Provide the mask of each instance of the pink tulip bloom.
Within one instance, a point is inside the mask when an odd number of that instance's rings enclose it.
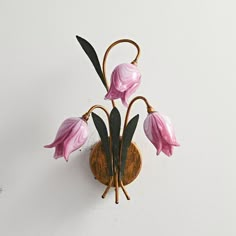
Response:
[[[46,148],[50,148],[55,147],[54,159],[55,158],[64,157],[66,161],[68,161],[70,153],[71,153],[81,147],[86,141],[88,137],[88,126],[86,121],[81,118],[68,118],[60,126],[55,139],[54,142],[48,145],[44,146]]]
[[[121,98],[123,105],[126,106],[128,105],[128,99],[130,95],[134,93],[140,84],[141,80],[141,75],[136,65],[131,64],[127,63],[125,63],[117,66],[113,71],[111,77],[111,85],[109,90],[104,99],[108,99],[112,100],[116,99]]]
[[[156,147],[157,151],[157,156],[161,151],[164,153],[168,156],[171,156],[173,152],[173,146],[179,146],[179,145],[176,139],[175,134],[173,127],[169,118],[157,112],[151,112],[153,113],[149,113],[144,122],[144,131],[147,137],[153,144]]]

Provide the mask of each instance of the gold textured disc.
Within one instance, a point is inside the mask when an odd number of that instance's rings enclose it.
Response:
[[[108,185],[110,178],[108,173],[108,169],[106,161],[105,153],[104,152],[100,141],[93,146],[90,156],[90,167],[93,174],[96,179],[102,183],[106,185]],[[122,179],[124,185],[126,185],[132,182],[138,175],[141,169],[142,163],[141,156],[139,151],[137,147],[134,143],[131,143],[130,147],[128,149],[126,164],[125,170],[124,171],[124,175]],[[113,186],[115,186],[113,181],[112,187]]]

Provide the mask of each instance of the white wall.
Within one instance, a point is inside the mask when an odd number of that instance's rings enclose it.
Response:
[[[131,235],[232,236],[236,235],[235,217],[236,208],[235,169],[236,159],[234,151],[236,110],[235,106],[236,30],[235,2],[228,0],[131,1],[92,1],[72,0],[64,1],[0,0],[0,115],[0,189],[0,234],[6,236],[19,236],[110,235],[117,236],[122,234]],[[142,151],[143,159],[143,168],[138,179],[126,188],[133,199],[128,202],[122,194],[120,204],[115,206],[113,192],[104,200],[100,197],[105,187],[94,180],[89,168],[89,148],[99,138],[91,121],[91,134],[86,146],[80,151],[73,153],[68,164],[62,159],[56,160],[52,158],[53,150],[43,149],[43,145],[52,141],[59,125],[66,118],[83,114],[92,104],[99,103],[110,107],[110,103],[103,100],[105,91],[89,61],[76,40],[75,34],[83,36],[93,44],[101,58],[108,45],[118,39],[127,37],[135,40],[140,44],[142,51],[139,67],[142,73],[142,85],[136,93],[147,96],[154,106],[172,118],[181,147],[175,149],[174,157],[168,158],[163,155],[156,157],[154,148],[145,137],[142,128],[142,123],[145,116],[145,109],[142,103],[136,105],[132,114],[140,113],[141,119],[134,139]],[[135,49],[125,44],[114,49],[110,55],[108,64],[109,72],[116,65],[122,62],[130,62],[135,54]]]

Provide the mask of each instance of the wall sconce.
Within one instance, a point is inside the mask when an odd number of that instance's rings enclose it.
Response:
[[[129,102],[129,97],[136,91],[140,84],[141,76],[137,66],[138,59],[140,55],[140,49],[137,43],[129,39],[122,39],[115,42],[110,45],[105,52],[101,69],[97,54],[91,44],[83,38],[75,36],[92,63],[107,92],[104,99],[111,100],[113,109],[110,112],[104,107],[100,105],[93,105],[83,116],[79,117],[68,118],[63,122],[58,131],[55,139],[51,144],[44,146],[47,148],[55,147],[54,158],[64,157],[67,162],[71,153],[80,148],[87,140],[89,132],[87,123],[91,115],[101,140],[93,146],[90,156],[90,164],[91,170],[96,179],[107,186],[102,196],[104,199],[111,187],[115,187],[115,203],[119,204],[119,188],[121,188],[127,199],[131,200],[125,188],[125,186],[132,182],[139,174],[141,167],[141,156],[137,146],[132,142],[132,138],[139,120],[139,115],[129,118],[131,108],[136,101],[141,100],[145,103],[148,114],[143,125],[145,134],[155,147],[158,155],[161,151],[168,156],[172,156],[173,146],[179,146],[175,136],[174,130],[169,118],[156,111],[150,104],[146,98],[142,96],[136,96]],[[124,63],[116,66],[111,75],[111,82],[109,87],[106,77],[106,63],[108,54],[113,47],[121,43],[129,43],[136,47],[137,54],[134,60],[130,63]],[[115,99],[120,99],[127,108],[123,129],[121,129],[121,118],[120,113],[115,103]],[[103,119],[94,112],[95,109],[100,109],[104,111],[107,117],[108,123],[108,128]]]

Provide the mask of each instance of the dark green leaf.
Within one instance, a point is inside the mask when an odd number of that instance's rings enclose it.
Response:
[[[117,108],[115,107],[114,107],[111,112],[110,117],[110,128],[112,144],[112,150],[114,162],[117,167],[118,164],[120,149],[120,134],[121,118],[120,114]]]
[[[77,39],[83,49],[89,58],[93,65],[101,80],[106,89],[106,84],[103,75],[101,67],[99,61],[98,57],[95,50],[91,44],[87,41],[81,37],[80,36],[76,36]]]
[[[139,115],[137,115],[131,119],[125,128],[122,139],[121,162],[120,173],[122,177],[124,174],[125,164],[126,166],[127,152],[129,147],[131,143],[132,138],[134,134],[139,119]]]
[[[92,113],[92,117],[96,128],[101,139],[102,145],[103,148],[106,156],[109,173],[110,176],[113,176],[112,162],[110,150],[110,144],[107,129],[105,124],[103,120],[99,116],[94,113]]]

